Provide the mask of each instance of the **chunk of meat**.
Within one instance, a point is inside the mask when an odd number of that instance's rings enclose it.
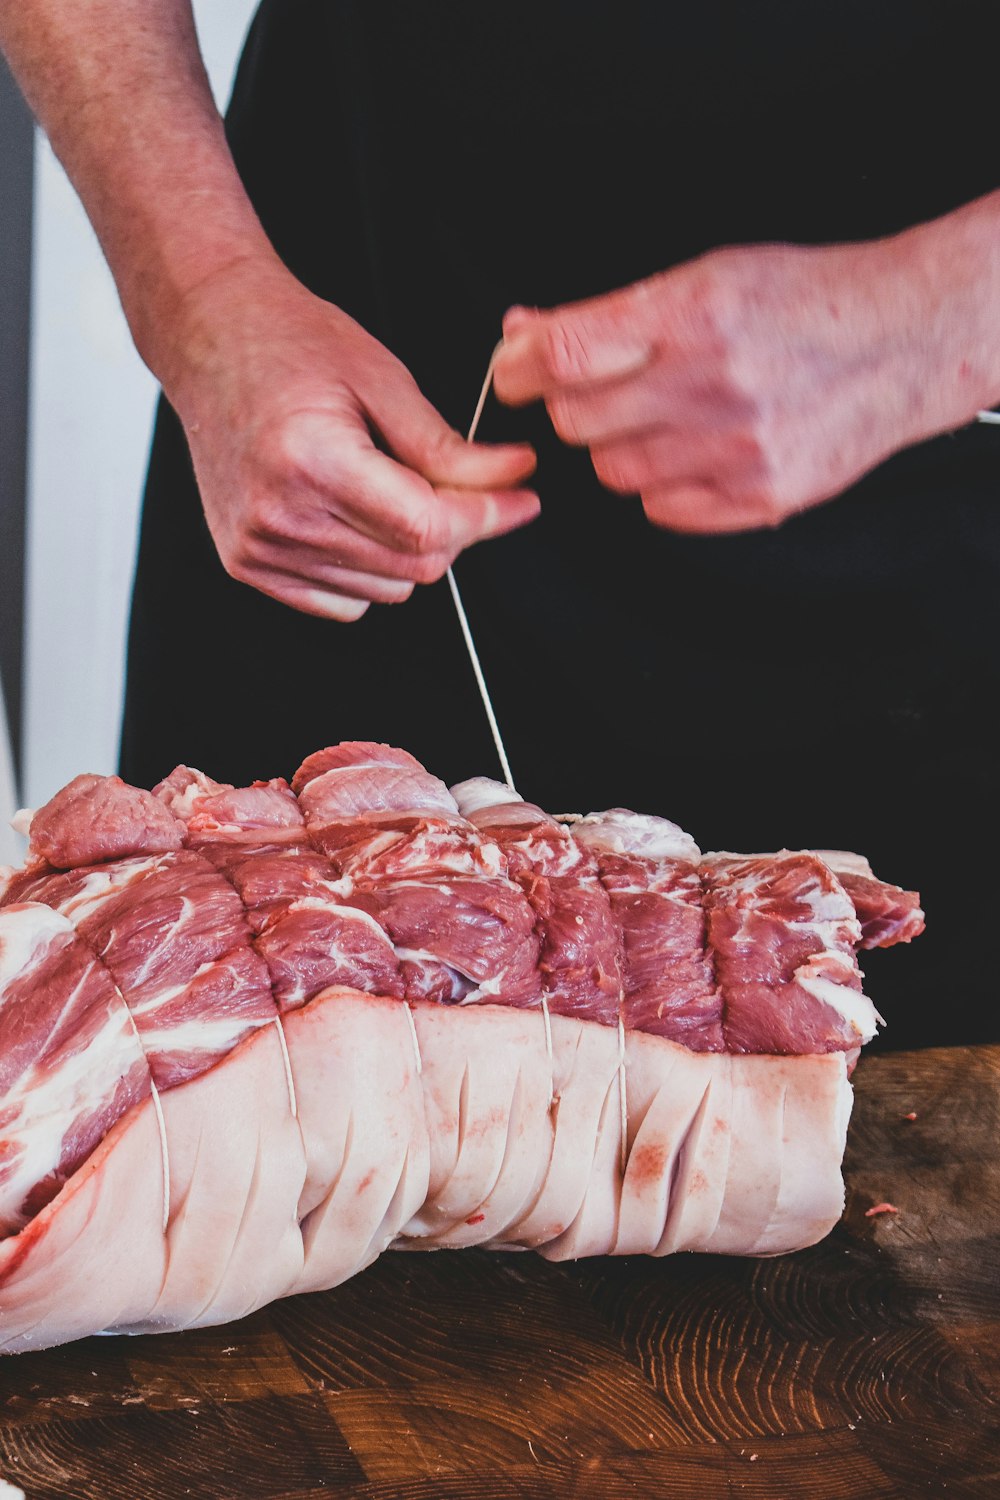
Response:
[[[866,949],[892,946],[901,942],[910,942],[924,931],[926,925],[919,894],[879,880],[865,858],[848,852],[821,850],[817,854],[837,876],[854,905],[862,931],[861,948]]]
[[[622,1007],[621,930],[599,876],[594,854],[574,840],[568,829],[533,804],[513,800],[510,788],[478,777],[453,789],[460,808],[468,811],[469,821],[484,835],[495,841],[505,856],[511,878],[519,884],[531,906],[540,943],[538,964],[546,1000],[553,1014],[585,1016],[607,1025],[618,1025]]]
[[[286,781],[274,780],[244,788],[204,788],[193,798],[183,785],[189,845],[204,856],[230,882],[242,901],[253,936],[253,945],[266,965],[278,1011],[297,1008],[331,985],[343,985],[401,999],[403,992],[398,960],[388,937],[369,915],[344,903],[328,859],[308,845],[302,811]]]
[[[108,970],[130,1010],[158,1089],[170,1088],[206,1070],[233,1048],[247,1033],[276,1019],[277,1013],[265,964],[252,946],[243,906],[232,887],[197,853],[185,850],[60,873],[41,873],[22,881],[20,899],[42,902],[65,915]]]
[[[181,849],[185,827],[158,798],[149,792],[129,786],[116,776],[81,775],[75,778],[32,817],[29,857],[58,869],[71,869],[137,854],[150,854]]]
[[[852,902],[829,867],[813,853],[785,853],[744,857],[725,854],[708,855],[701,865],[710,947],[714,950],[716,975],[724,999],[724,1032],[727,1051],[785,1054],[853,1049],[876,1034],[877,1014],[862,990],[862,979],[855,954],[862,935]]]
[[[186,822],[195,803],[204,797],[220,792],[234,790],[231,784],[217,782],[197,769],[180,764],[153,788],[153,794],[178,818]]]
[[[358,820],[366,824],[383,820],[389,829],[405,829],[409,821],[435,815],[451,818],[457,815],[457,807],[445,784],[427,772],[411,755],[390,747],[362,742],[350,742],[315,754],[297,770],[292,784],[299,797],[312,840],[327,853],[335,854],[345,841],[353,842],[359,831],[353,826]]]
[[[507,876],[500,850],[462,817],[448,789],[410,757],[386,747],[363,744],[338,747],[330,768],[324,752],[314,759],[315,776],[306,780],[299,797],[314,847],[327,856],[339,878],[344,902],[374,917],[395,946],[407,1001],[471,1002],[502,993],[509,1004],[536,1004],[540,993],[537,971],[538,944],[533,916],[520,889]]]
[[[0,910],[0,1238],[18,1230],[52,1198],[98,1146],[118,1119],[150,1094],[150,1071],[127,1008],[107,972],[76,934],[69,920],[42,904],[16,904]]]
[[[722,1002],[709,952],[699,870],[700,852],[688,835],[665,819],[616,809],[583,817],[572,829],[573,838],[592,852],[613,913],[622,930],[623,1017],[626,1028],[662,1036],[698,1051],[723,1051]]]
[[[349,741],[325,748],[308,756],[298,769],[292,779],[292,789],[298,795],[311,782],[331,770],[368,765],[381,767],[390,766],[419,771],[424,769],[416,758],[401,748],[374,742]]]

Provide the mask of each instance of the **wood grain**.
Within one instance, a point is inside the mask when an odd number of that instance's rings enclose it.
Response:
[[[867,1058],[860,1068],[847,1164],[848,1200],[844,1222],[823,1244],[774,1261],[692,1256],[550,1265],[530,1255],[491,1255],[477,1251],[390,1255],[341,1289],[280,1303],[236,1325],[156,1338],[100,1339],[0,1362],[0,1476],[22,1487],[29,1500],[161,1500],[166,1497],[392,1500],[532,1500],[536,1497],[791,1500],[905,1500],[915,1495],[988,1498],[1000,1492],[1000,1065],[1000,1047],[949,1049]],[[899,1213],[866,1218],[866,1209],[886,1199]]]

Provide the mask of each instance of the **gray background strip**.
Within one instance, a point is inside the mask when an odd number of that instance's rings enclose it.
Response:
[[[33,130],[31,118],[4,63],[0,58],[0,670],[16,765],[20,766],[24,622],[24,572],[33,164]]]

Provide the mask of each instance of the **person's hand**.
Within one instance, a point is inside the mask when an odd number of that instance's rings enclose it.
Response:
[[[778,524],[791,514],[834,496],[889,454],[922,438],[960,426],[1000,394],[997,351],[982,309],[990,291],[980,263],[990,254],[988,237],[970,209],[884,242],[825,248],[766,246],[721,250],[613,294],[543,312],[514,307],[504,321],[505,342],[494,367],[497,396],[514,406],[543,398],[556,431],[565,442],[589,447],[597,476],[610,490],[639,495],[650,521],[681,532],[730,532]],[[996,244],[996,210],[990,231]]]
[[[163,384],[186,430],[208,524],[224,566],[233,577],[298,610],[343,621],[356,620],[372,602],[402,602],[417,584],[436,581],[463,548],[533,520],[538,511],[538,498],[519,487],[535,467],[530,447],[470,445],[443,421],[400,362],[344,313],[308,292],[282,268],[254,262],[228,268],[187,298]]]

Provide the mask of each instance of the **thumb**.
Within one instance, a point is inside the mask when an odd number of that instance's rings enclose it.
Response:
[[[535,470],[534,450],[527,444],[490,445],[470,443],[444,420],[411,379],[390,388],[383,386],[375,400],[366,401],[367,410],[394,457],[436,486],[459,489],[506,490],[522,483]]]
[[[566,386],[578,386],[620,378],[642,368],[653,356],[653,338],[644,330],[632,288],[620,292],[546,312],[533,312],[523,308],[513,308],[504,320],[504,342],[496,359],[494,374],[497,396],[507,404],[518,405],[552,394]]]

